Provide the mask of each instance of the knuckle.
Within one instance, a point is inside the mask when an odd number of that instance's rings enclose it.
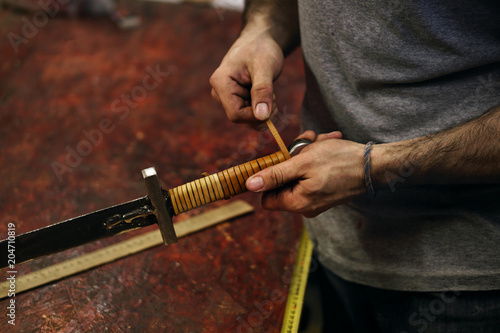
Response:
[[[217,70],[216,73],[215,71],[209,79],[209,82],[213,88],[215,88],[217,79],[216,74],[217,76]]]
[[[220,72],[220,68],[218,68],[211,76],[209,79],[209,82],[214,89],[216,89],[220,84],[220,80],[221,82],[222,75]]]
[[[255,84],[257,85],[252,85],[251,92],[252,95],[256,94],[261,95],[267,95],[272,97],[273,90],[272,86],[263,84]]]
[[[279,167],[275,167],[270,170],[270,176],[272,184],[277,187],[280,187],[284,185],[284,175],[283,170]]]

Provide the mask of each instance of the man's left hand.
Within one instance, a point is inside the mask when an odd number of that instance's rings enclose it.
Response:
[[[254,192],[263,192],[262,201],[263,207],[270,210],[284,210],[299,213],[307,217],[313,217],[336,205],[344,203],[366,192],[364,181],[364,172],[363,163],[364,145],[341,139],[342,135],[339,131],[317,135],[312,131],[306,131],[298,138],[304,138],[315,142],[303,149],[301,153],[286,161],[261,171],[249,178],[246,183],[247,189]]]

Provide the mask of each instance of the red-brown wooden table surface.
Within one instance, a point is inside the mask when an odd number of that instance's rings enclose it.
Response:
[[[166,189],[197,178],[205,171],[210,173],[279,150],[269,133],[261,133],[228,122],[222,108],[210,97],[209,78],[240,30],[240,14],[210,7],[145,3],[135,7],[144,19],[138,30],[120,31],[109,19],[54,17],[43,25],[43,21],[34,22],[33,13],[0,11],[0,238],[6,238],[8,222],[14,223],[19,233],[145,195],[140,169],[155,165]],[[278,295],[286,295],[302,225],[300,217],[289,213],[263,211],[258,194],[246,194],[239,196],[255,207],[255,213],[182,239],[177,245],[157,247],[15,296],[16,306],[16,327],[7,324],[7,298],[0,301],[0,331],[41,332],[238,332],[274,332],[280,329],[286,301],[270,301]],[[288,58],[282,77],[275,84],[281,115],[274,121],[287,144],[300,132],[297,117],[303,90],[303,69],[299,52]],[[16,266],[18,276],[139,234],[146,230],[138,230]],[[104,117],[110,120],[111,132],[105,133],[89,154],[57,176],[53,168],[54,161],[69,166],[66,160],[68,149],[77,149],[86,138],[84,132],[96,129]],[[36,33],[15,48],[9,40],[9,32],[21,36],[27,21],[40,25]],[[148,79],[149,90],[142,89],[148,68],[168,72],[153,89],[154,80]],[[178,221],[201,211],[197,210],[178,217]],[[3,269],[0,279],[5,282],[6,275]]]

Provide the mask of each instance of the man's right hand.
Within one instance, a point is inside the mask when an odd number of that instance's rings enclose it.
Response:
[[[271,36],[267,29],[254,29],[247,27],[232,46],[210,79],[213,98],[223,106],[228,117],[231,122],[248,124],[255,127],[269,118],[273,107],[273,83],[280,74],[283,66],[284,58],[282,50]]]

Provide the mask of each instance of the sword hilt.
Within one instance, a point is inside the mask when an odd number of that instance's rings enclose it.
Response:
[[[277,152],[261,158],[232,167],[223,171],[206,176],[169,190],[169,194],[172,204],[174,215],[178,215],[189,210],[223,199],[227,199],[247,191],[245,184],[247,179],[256,173],[268,167],[281,163],[288,159],[282,151]],[[292,156],[298,153],[303,147],[311,142],[303,139],[296,141],[290,145],[289,150]]]
[[[289,155],[280,151],[258,159],[235,166],[220,172],[205,176],[201,178],[168,190],[168,195],[162,188],[158,176],[154,167],[149,168],[142,170],[143,177],[148,191],[148,196],[150,201],[154,208],[154,213],[165,244],[168,245],[177,242],[177,238],[173,224],[172,217],[192,209],[220,200],[229,198],[247,191],[245,184],[247,179],[256,173],[266,168],[280,163],[296,155],[306,146],[312,142],[308,140],[301,139],[295,141],[288,147]]]
[[[286,160],[284,154],[280,151],[275,153],[243,164],[232,167],[223,171],[206,176],[169,190],[169,195],[171,199],[174,212],[174,216],[187,211],[221,199],[228,199],[233,196],[240,194],[246,191],[245,181],[254,174],[270,166],[275,165]]]

